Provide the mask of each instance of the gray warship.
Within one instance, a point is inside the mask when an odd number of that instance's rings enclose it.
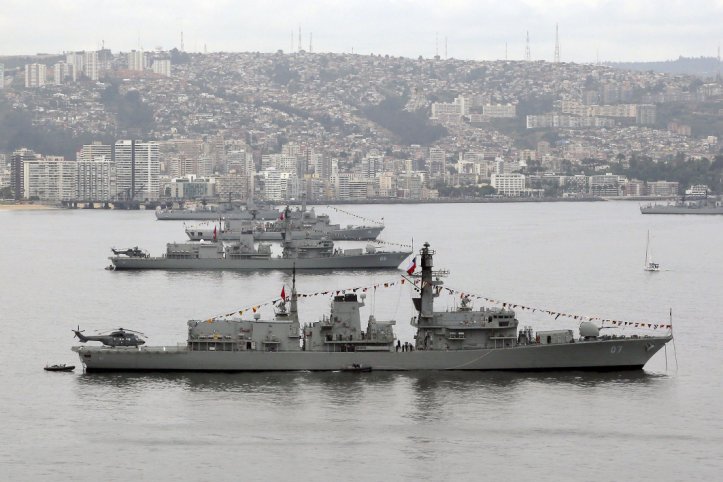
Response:
[[[323,214],[317,215],[313,208],[307,211],[305,205],[299,210],[291,211],[287,208],[282,218],[272,222],[249,220],[224,219],[217,222],[208,222],[198,225],[185,227],[185,231],[190,240],[195,241],[212,239],[215,231],[216,238],[222,240],[236,240],[243,232],[252,232],[256,241],[280,241],[284,239],[288,223],[291,231],[287,235],[294,239],[303,239],[307,238],[320,239],[325,237],[332,240],[349,240],[368,241],[375,240],[384,228],[383,224],[364,226],[354,226],[350,225],[343,227],[338,224],[332,224],[328,215]]]
[[[242,233],[232,242],[217,241],[202,242],[168,243],[163,256],[151,256],[145,251],[137,247],[124,250],[113,249],[113,256],[109,257],[112,270],[146,270],[150,269],[173,270],[215,270],[219,269],[240,270],[290,270],[294,267],[305,270],[356,269],[396,269],[410,255],[412,251],[393,251],[379,250],[373,245],[368,245],[364,248],[338,249],[329,239],[285,239],[282,243],[282,253],[274,257],[269,243],[260,243],[256,247],[251,233]]]
[[[279,211],[272,207],[257,206],[252,202],[247,203],[245,206],[238,203],[228,202],[213,206],[206,206],[194,209],[175,209],[171,208],[161,209],[157,209],[155,213],[157,220],[217,220],[222,217],[226,219],[251,220],[276,220],[279,216]]]
[[[694,215],[723,215],[723,201],[717,198],[706,198],[702,199],[693,199],[683,200],[670,204],[649,204],[644,206],[640,206],[640,210],[642,214],[677,214],[681,215],[685,214]]]
[[[379,321],[370,315],[365,328],[361,323],[360,308],[364,306],[365,295],[347,292],[333,297],[330,314],[313,322],[301,324],[298,315],[295,276],[288,311],[286,299],[279,300],[275,319],[262,320],[257,313],[252,320],[217,318],[189,321],[187,342],[174,346],[103,347],[93,346],[73,346],[87,371],[272,371],[276,370],[343,371],[350,368],[372,370],[611,370],[642,369],[649,359],[672,339],[672,332],[663,336],[623,336],[601,335],[598,326],[590,322],[580,323],[578,338],[569,329],[534,331],[528,326],[520,327],[513,309],[483,308],[474,311],[466,297],[457,310],[435,311],[434,300],[441,290],[443,271],[433,271],[433,251],[426,243],[420,252],[421,264],[418,295],[412,299],[417,313],[410,321],[416,332],[413,349],[400,351],[395,343],[394,321]]]

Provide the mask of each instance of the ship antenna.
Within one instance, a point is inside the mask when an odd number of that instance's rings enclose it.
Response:
[[[293,263],[292,268],[292,292],[290,308],[290,312],[293,318],[297,316],[297,293],[295,284],[295,280],[296,270],[295,263]]]
[[[676,373],[678,369],[677,353],[677,350],[673,333],[673,325],[672,312],[672,308],[670,308],[669,315],[670,332],[672,341],[673,342],[674,352],[674,356],[676,364]]]

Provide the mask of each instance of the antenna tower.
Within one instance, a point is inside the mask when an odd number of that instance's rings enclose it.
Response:
[[[303,48],[302,47],[302,40],[301,27],[299,24],[298,33],[298,50],[301,52]]]
[[[184,46],[183,31],[181,31],[180,36],[180,51],[183,52],[184,50]]]
[[[309,34],[309,53],[311,53],[313,52],[312,45],[313,45],[312,42],[313,34],[311,31]]]
[[[527,31],[526,34],[526,41],[525,56],[525,60],[527,61],[531,61],[530,42],[529,35],[529,31]]]
[[[435,58],[439,58],[438,38],[438,33],[435,33]]]
[[[559,35],[558,24],[556,24],[555,45],[554,60],[555,64],[560,62],[560,54]]]
[[[444,47],[445,59],[449,58],[448,57],[447,42],[447,38],[445,35],[445,42]]]

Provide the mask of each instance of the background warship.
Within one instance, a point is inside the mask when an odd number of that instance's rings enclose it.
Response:
[[[158,209],[155,212],[157,220],[217,220],[221,217],[228,219],[251,220],[276,220],[279,216],[279,210],[272,207],[257,206],[252,201],[244,206],[239,203],[227,202],[214,206],[204,206],[200,208],[192,209],[174,208]]]
[[[640,210],[642,214],[680,214],[703,215],[723,215],[723,201],[717,198],[706,198],[700,199],[695,199],[681,200],[673,204],[650,204],[645,206],[641,206]]]
[[[329,216],[325,214],[317,215],[313,208],[307,211],[305,202],[301,209],[290,211],[286,209],[287,217],[271,222],[248,220],[223,219],[216,222],[186,227],[185,231],[190,240],[196,241],[213,239],[215,234],[216,238],[222,240],[236,240],[242,232],[251,232],[255,240],[262,241],[283,241],[287,227],[290,223],[290,239],[302,239],[307,238],[320,239],[324,237],[333,240],[375,240],[384,228],[383,224],[366,226],[350,226],[342,227],[338,224],[331,224]]]
[[[72,348],[79,356],[87,371],[253,371],[276,370],[342,370],[350,366],[370,367],[376,370],[607,370],[639,369],[672,338],[672,332],[663,336],[601,336],[598,327],[590,322],[581,322],[577,339],[569,329],[533,332],[531,327],[518,328],[515,312],[509,309],[484,308],[474,311],[466,298],[458,309],[451,311],[434,311],[434,299],[441,290],[443,272],[433,270],[433,252],[426,243],[421,251],[421,273],[418,277],[418,297],[412,298],[418,314],[410,322],[417,330],[413,349],[400,352],[395,344],[394,321],[378,321],[371,315],[364,329],[361,324],[360,309],[364,304],[364,295],[347,293],[334,295],[330,314],[314,322],[301,325],[298,318],[295,276],[288,312],[283,294],[274,320],[261,320],[258,314],[251,320],[213,318],[205,321],[193,320],[188,322],[188,338],[185,345],[174,346],[104,347],[76,346]]]

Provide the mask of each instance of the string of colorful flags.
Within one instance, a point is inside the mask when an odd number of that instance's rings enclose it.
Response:
[[[342,209],[329,205],[326,206],[326,207],[334,210],[341,213],[357,218],[366,222],[373,223],[373,224],[382,225],[384,224],[383,219],[380,221],[375,220],[361,216],[358,215]]]
[[[373,241],[372,242],[380,244],[394,246],[406,248],[411,249],[414,247],[410,244],[399,243],[386,241],[378,239],[377,239]]]
[[[486,301],[486,302],[502,306],[503,309],[520,309],[524,311],[539,312],[552,316],[556,320],[561,317],[582,321],[597,321],[603,324],[608,323],[621,327],[625,326],[656,329],[670,329],[673,327],[669,324],[641,322],[633,322],[609,319],[597,316],[593,316],[565,313],[547,309],[527,306],[494,299],[446,287],[439,287],[439,289],[444,290],[453,295],[459,294],[460,298],[468,297]]]
[[[535,313],[541,313],[551,316],[556,320],[561,317],[579,321],[596,321],[602,324],[608,323],[617,327],[630,327],[656,329],[672,329],[672,324],[641,322],[634,322],[617,320],[593,316],[567,313],[498,300],[468,292],[436,285],[435,289],[438,294],[444,291],[451,295],[457,295],[461,298],[467,298],[480,300],[500,306],[504,309],[518,309]],[[297,298],[307,298],[319,296],[336,296],[348,293],[363,293],[380,288],[386,288],[409,283],[419,292],[423,286],[421,280],[417,279],[412,280],[404,276],[400,279],[377,283],[368,286],[322,291],[311,293],[297,293]],[[211,322],[221,318],[235,317],[250,313],[255,314],[263,307],[272,306],[287,298],[284,289],[282,288],[281,296],[259,304],[248,306],[239,310],[215,316],[205,321]]]

